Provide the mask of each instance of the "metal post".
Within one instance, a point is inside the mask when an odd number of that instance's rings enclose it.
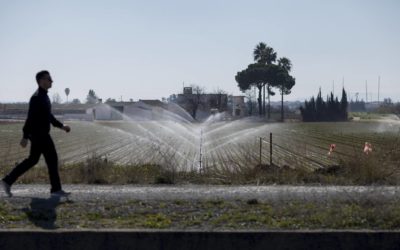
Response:
[[[380,93],[380,76],[378,76],[378,105],[379,103],[380,99],[379,101]]]
[[[199,171],[200,173],[204,172],[202,168],[202,146],[203,136],[203,132],[201,129],[200,144],[200,151],[199,156],[200,154],[199,163],[200,167],[199,165]]]
[[[270,133],[270,166],[272,166],[272,133]]]
[[[260,137],[260,149],[259,164],[261,168],[262,160],[262,137]]]

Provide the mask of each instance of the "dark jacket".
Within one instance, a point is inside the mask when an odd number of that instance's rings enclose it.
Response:
[[[23,128],[23,138],[30,139],[39,137],[49,134],[50,130],[50,122],[54,127],[62,128],[63,124],[55,118],[51,112],[51,103],[49,98],[45,89],[39,87],[37,91],[33,95],[30,100],[29,105],[29,109],[27,118],[25,124]]]

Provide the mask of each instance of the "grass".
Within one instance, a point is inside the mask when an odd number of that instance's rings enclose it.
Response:
[[[230,201],[226,200],[222,202],[209,200],[201,201],[165,201],[161,203],[157,201],[102,201],[90,202],[60,203],[55,210],[50,211],[43,208],[35,208],[35,212],[24,208],[25,204],[7,204],[3,201],[0,202],[0,228],[124,228],[175,229],[207,229],[211,230],[228,229],[253,229],[257,230],[264,229],[400,229],[400,201],[376,202],[360,201],[356,202],[346,201],[310,202],[305,201],[299,202],[266,202],[262,201],[250,202],[243,200]]]

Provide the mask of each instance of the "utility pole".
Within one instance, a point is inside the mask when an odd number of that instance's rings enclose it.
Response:
[[[344,77],[343,75],[342,82],[342,87],[344,90]]]
[[[368,101],[368,92],[367,83],[367,79],[366,81],[366,85],[365,83],[366,91],[366,104]]]
[[[380,97],[380,76],[378,76],[378,103],[379,105]]]

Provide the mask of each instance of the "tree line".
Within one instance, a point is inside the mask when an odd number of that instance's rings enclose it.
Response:
[[[343,87],[341,100],[339,103],[338,97],[334,97],[332,91],[325,101],[323,100],[320,88],[317,98],[312,97],[309,101],[305,100],[304,106],[300,107],[301,115],[304,122],[332,121],[346,121],[348,118],[348,104],[346,92]]]
[[[85,103],[89,104],[93,104],[97,103],[99,99],[94,90],[90,89],[86,98],[86,102]],[[59,104],[63,103],[62,102],[62,99],[60,95],[58,93],[54,93],[52,97],[52,103]],[[70,88],[65,88],[64,93],[65,91],[66,99],[67,99],[66,103],[69,103],[68,98],[68,97],[70,93]],[[72,104],[81,104],[81,101],[77,98],[76,98],[71,101]]]

